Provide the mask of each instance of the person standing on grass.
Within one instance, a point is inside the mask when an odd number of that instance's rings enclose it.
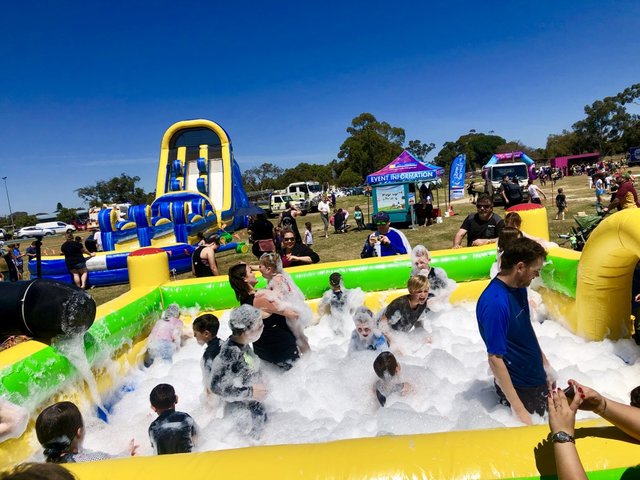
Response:
[[[554,220],[559,220],[560,218],[565,221],[565,213],[567,209],[567,204],[566,197],[563,192],[563,188],[559,188],[558,193],[555,199],[556,206],[558,210]]]
[[[61,251],[65,258],[65,263],[69,272],[72,276],[74,284],[81,289],[86,289],[86,284],[88,276],[88,271],[86,265],[86,260],[83,254],[87,254],[91,257],[95,257],[95,253],[89,252],[82,243],[76,241],[72,232],[66,235],[66,240],[61,247]]]
[[[318,204],[318,211],[320,214],[321,219],[323,223],[324,230],[324,234],[325,238],[328,238],[329,217],[330,211],[330,207],[328,202],[328,198],[325,196]]]
[[[530,178],[528,181],[528,186],[527,186],[529,197],[530,203],[541,204],[542,202],[540,196],[541,194],[545,201],[547,198],[545,193],[537,186],[533,183],[533,179]]]
[[[504,227],[504,222],[498,215],[493,212],[493,203],[488,194],[482,194],[478,196],[476,204],[477,213],[468,215],[455,235],[452,248],[462,248],[462,240],[467,236],[467,246],[479,246],[497,242],[500,233]]]

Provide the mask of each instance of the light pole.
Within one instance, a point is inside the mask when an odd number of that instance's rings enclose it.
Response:
[[[5,190],[7,198],[10,216],[11,227],[14,228],[14,224],[11,206],[10,199],[8,191],[7,182],[7,176],[1,177],[4,181]]]

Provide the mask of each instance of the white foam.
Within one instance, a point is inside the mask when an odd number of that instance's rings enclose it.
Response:
[[[269,393],[264,402],[270,416],[260,444],[306,443],[389,434],[412,434],[455,430],[520,426],[508,408],[498,405],[487,361],[486,350],[478,332],[473,304],[462,304],[434,313],[429,321],[433,330],[432,343],[416,346],[411,353],[399,357],[402,378],[413,385],[415,392],[407,396],[390,400],[387,407],[379,408],[373,392],[376,377],[372,367],[376,352],[359,352],[347,358],[348,335],[340,338],[331,337],[329,327],[321,324],[306,329],[313,352],[298,361],[291,371],[283,373],[262,364]],[[198,346],[194,339],[188,339],[184,347],[175,354],[172,364],[158,362],[145,371],[138,370],[125,381],[135,389],[115,404],[109,425],[94,417],[85,418],[88,429],[85,447],[114,453],[123,451],[131,437],[135,437],[143,455],[152,455],[147,429],[155,417],[149,406],[149,391],[160,382],[173,384],[180,400],[177,409],[191,414],[201,429],[197,450],[215,450],[254,445],[255,441],[237,434],[230,419],[222,419],[220,407],[206,407],[201,402],[202,384],[200,362],[203,347]],[[539,318],[533,324],[543,350],[558,374],[560,386],[572,377],[613,398],[628,404],[628,392],[638,384],[640,369],[638,347],[630,340],[587,342],[573,335],[556,322]],[[226,313],[221,320],[220,338],[226,338],[229,333]],[[590,412],[580,412],[579,418],[594,417]],[[534,422],[541,423],[546,420],[536,416]]]

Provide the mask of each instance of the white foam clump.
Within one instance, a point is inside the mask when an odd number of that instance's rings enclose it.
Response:
[[[298,361],[290,371],[283,373],[262,362],[262,369],[269,392],[264,402],[270,416],[259,444],[305,443],[393,434],[414,434],[457,430],[520,426],[509,409],[498,404],[487,360],[486,349],[478,332],[474,304],[461,304],[430,313],[428,322],[432,331],[432,343],[425,343],[397,358],[402,366],[400,376],[414,386],[414,393],[401,397],[390,396],[386,408],[379,408],[373,392],[376,377],[372,367],[376,352],[359,352],[347,357],[348,335],[339,338],[330,336],[328,325],[321,324],[305,329],[313,351]],[[199,363],[203,348],[190,338],[176,354],[172,364],[157,363],[146,370],[138,370],[125,381],[135,388],[116,404],[108,425],[94,418],[85,418],[88,428],[85,444],[87,448],[115,453],[122,451],[133,436],[141,446],[141,455],[153,454],[148,438],[148,426],[156,417],[149,407],[149,392],[158,383],[171,383],[179,396],[178,409],[192,415],[202,431],[195,451],[215,450],[255,445],[256,441],[238,434],[231,419],[222,418],[221,406],[205,406],[201,400],[203,387]],[[629,391],[636,386],[640,377],[637,348],[632,340],[589,342],[573,335],[558,323],[544,319],[532,322],[543,350],[558,374],[560,386],[565,386],[568,378],[574,378],[617,400],[627,403]],[[228,313],[222,316],[219,336],[224,339],[229,335]],[[593,417],[590,412],[579,412],[579,418]],[[534,422],[543,423],[546,419],[534,415]]]

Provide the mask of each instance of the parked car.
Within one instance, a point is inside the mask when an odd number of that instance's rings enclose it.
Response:
[[[6,229],[0,228],[0,240],[2,240],[6,239],[7,235]]]
[[[29,227],[24,227],[20,229],[15,233],[15,237],[19,239],[23,238],[41,236],[51,236],[57,233],[53,230],[48,228],[44,228],[36,226],[27,226]]]
[[[84,231],[88,229],[87,222],[86,220],[75,219],[71,221],[71,224],[79,231]]]
[[[54,233],[70,233],[76,231],[76,227],[74,225],[68,224],[64,222],[58,221],[52,221],[50,222],[37,223],[36,226],[42,228],[46,229],[50,229],[54,231]]]

